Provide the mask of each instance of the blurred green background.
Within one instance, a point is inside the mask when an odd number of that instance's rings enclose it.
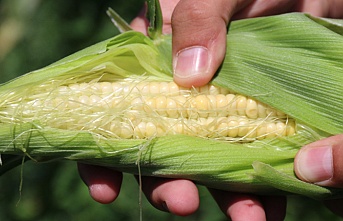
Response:
[[[134,18],[144,4],[144,0],[105,0],[101,1],[87,0],[61,0],[57,1],[49,0],[0,0],[0,82],[5,82],[25,73],[45,66],[85,47],[118,34],[117,30],[110,21],[106,14],[106,8],[111,7],[119,13],[128,22]],[[71,162],[58,162],[38,165],[33,162],[28,162],[22,167],[20,166],[0,177],[0,221],[23,221],[64,220],[81,221],[100,220],[139,220],[139,190],[136,180],[130,175],[125,174],[121,192],[117,201],[108,205],[102,205],[95,202],[89,197],[87,189],[79,177],[75,163]],[[226,219],[204,187],[199,186],[201,201],[200,209],[196,214],[186,217],[179,217],[156,210],[143,197],[143,220],[195,220],[199,221],[203,220],[218,221]],[[299,197],[289,197],[286,220],[309,220],[313,221],[328,220],[342,220],[330,212],[319,202]],[[22,181],[22,190],[20,190]]]

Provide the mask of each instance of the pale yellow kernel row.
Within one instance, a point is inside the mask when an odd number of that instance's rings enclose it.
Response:
[[[276,116],[282,118],[286,117],[285,114],[255,100],[241,95],[229,94],[225,95],[221,94],[215,95],[202,95],[187,96],[178,95],[174,96],[157,95],[155,96],[135,96],[119,97],[110,95],[106,96],[92,95],[85,95],[66,97],[58,96],[52,100],[47,100],[44,105],[54,107],[62,111],[66,109],[74,109],[79,107],[91,110],[92,111],[97,111],[99,107],[118,109],[116,108],[129,109],[143,111],[147,113],[156,113],[162,116],[173,118],[183,117],[188,118],[192,118],[222,116],[233,116],[240,115],[255,119],[258,118],[263,118],[271,116]]]
[[[128,138],[142,139],[173,134],[182,134],[227,140],[241,139],[242,141],[247,140],[270,138],[281,136],[289,136],[294,134],[296,130],[294,121],[276,121],[264,122],[262,119],[253,121],[243,117],[224,117],[220,118],[201,118],[197,120],[191,119],[184,120],[172,119],[162,119],[159,122],[142,120],[137,122],[126,121],[121,121],[111,122],[109,128],[110,132],[121,138],[130,139]]]
[[[214,95],[219,94],[228,94],[230,90],[212,85],[207,85],[200,87],[186,88],[179,86],[173,82],[161,82],[155,81],[151,82],[139,81],[120,81],[118,82],[107,82],[85,83],[77,83],[66,86],[62,86],[58,88],[58,92],[69,93],[85,93],[100,94],[104,95],[108,94],[125,95],[135,93],[149,95],[163,94],[168,95],[179,95],[202,94],[210,94]]]
[[[57,92],[68,93],[71,97],[76,96],[80,96],[75,98],[70,98],[70,103],[79,101],[84,104],[95,105],[99,106],[104,105],[116,108],[125,106],[130,100],[134,108],[137,109],[141,106],[147,111],[154,111],[155,109],[164,116],[168,116],[169,112],[173,115],[169,117],[176,117],[180,116],[193,118],[200,117],[217,116],[240,115],[245,115],[251,118],[265,117],[270,115],[275,116],[284,117],[285,114],[255,100],[242,95],[231,94],[228,90],[212,85],[207,85],[197,88],[187,89],[180,87],[173,82],[130,82],[123,81],[119,82],[100,82],[89,84],[85,83],[75,84],[60,87]]]
[[[19,117],[26,119],[34,118],[50,126],[64,129],[83,130],[124,139],[146,139],[152,137],[173,134],[182,134],[227,140],[250,140],[293,135],[296,131],[295,120],[289,119],[287,115],[249,97],[232,93],[228,90],[211,85],[207,85],[203,87],[187,89],[180,87],[173,82],[146,82],[142,81],[130,82],[122,81],[120,82],[102,82],[73,84],[59,87],[44,96],[34,96],[34,99],[22,103],[23,114]],[[56,120],[62,118],[66,121]],[[13,108],[12,112],[17,111]]]
[[[167,116],[173,118],[183,117],[188,118],[192,118],[222,116],[233,116],[237,115],[246,116],[254,119],[259,118],[263,118],[271,116],[277,116],[281,118],[287,117],[285,114],[255,100],[241,95],[227,94],[228,95],[219,94],[217,95],[196,95],[186,97],[181,95],[177,96],[166,96],[162,95],[153,97],[138,97],[132,100],[131,104],[133,108],[137,110],[142,109],[147,112],[156,112],[163,116]]]

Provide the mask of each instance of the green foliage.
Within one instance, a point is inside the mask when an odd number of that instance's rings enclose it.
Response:
[[[127,20],[131,20],[141,9],[144,2],[143,0],[110,1],[93,1],[89,0],[83,1],[79,0],[73,1],[54,1],[50,0],[46,1],[33,0],[29,1],[23,0],[5,0],[0,3],[1,12],[0,19],[1,32],[11,33],[13,34],[5,34],[10,37],[1,39],[0,56],[0,65],[1,81],[3,82],[30,71],[40,68],[60,59],[70,54],[119,33],[106,14],[107,7],[112,7]],[[3,49],[3,45],[10,45],[13,47]]]
[[[128,21],[136,15],[143,5],[143,0],[110,1],[76,0],[72,1],[64,0],[57,1],[49,0],[1,0],[0,8],[0,82],[4,82],[32,70],[42,67],[81,49],[117,34],[118,32],[110,21],[106,14],[107,7],[111,7]],[[88,190],[79,177],[74,162],[62,162],[37,165],[33,162],[28,162],[22,167],[20,166],[0,177],[0,220],[6,221],[83,220],[139,220],[138,189],[137,183],[131,175],[125,175],[121,193],[117,201],[109,205],[102,205],[95,202],[89,197]],[[191,220],[225,220],[224,216],[204,187],[200,187],[201,207],[197,213],[189,217],[178,217],[156,210],[143,197],[143,220]],[[286,220],[333,220],[340,220],[323,207],[320,202],[291,196]],[[19,190],[23,181],[22,191]]]

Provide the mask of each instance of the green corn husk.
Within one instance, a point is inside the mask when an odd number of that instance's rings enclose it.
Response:
[[[224,190],[262,194],[298,194],[318,199],[336,198],[342,196],[342,190],[322,187],[300,181],[295,176],[293,170],[293,162],[295,154],[304,145],[332,135],[343,133],[343,22],[339,20],[315,18],[305,14],[293,13],[277,16],[247,19],[233,22],[229,25],[227,55],[223,64],[211,83],[257,99],[286,113],[297,121],[297,133],[292,136],[267,139],[246,143],[236,143],[183,135],[164,136],[147,139],[120,139],[113,137],[107,137],[85,130],[72,130],[52,128],[35,119],[29,121],[22,119],[21,115],[26,109],[20,104],[35,94],[67,84],[97,81],[114,81],[127,78],[141,78],[159,81],[172,81],[171,68],[171,36],[156,34],[153,39],[133,31],[129,31],[85,49],[37,71],[34,71],[0,86],[0,153],[27,157],[38,162],[47,162],[55,160],[72,160],[80,162],[116,168],[120,171],[136,174],[140,171],[141,175],[175,178],[185,178],[210,187]],[[15,114],[6,112],[6,106],[16,107]],[[62,113],[59,120],[68,122],[68,115]],[[4,161],[0,170],[8,169]]]

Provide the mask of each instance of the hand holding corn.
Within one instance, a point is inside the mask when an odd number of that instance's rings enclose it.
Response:
[[[164,19],[166,24],[164,29],[166,33],[171,33],[171,15],[174,8],[178,5],[178,9],[174,14],[174,21],[181,21],[173,23],[174,31],[173,36],[174,42],[173,46],[174,56],[180,57],[173,60],[178,61],[182,64],[174,64],[176,75],[174,78],[179,85],[189,86],[206,84],[208,79],[212,78],[214,72],[218,67],[224,56],[219,50],[214,50],[218,46],[208,45],[212,42],[206,39],[210,37],[212,33],[220,35],[224,29],[226,33],[226,22],[230,20],[222,22],[200,22],[206,17],[212,17],[216,19],[216,14],[224,13],[220,11],[226,7],[214,8],[203,7],[209,15],[201,17],[193,16],[195,17],[187,20],[187,16],[192,16],[192,13],[182,13],[195,5],[200,11],[203,3],[198,1],[197,4],[192,4],[192,1],[161,1],[162,8],[167,16]],[[146,194],[157,208],[167,209],[158,202],[164,202],[168,206],[172,208],[171,212],[178,214],[182,211],[185,212],[185,207],[190,214],[197,208],[198,198],[196,188],[193,183],[185,180],[175,180],[164,183],[162,178],[153,185],[154,188],[149,189]],[[243,215],[235,211],[244,210],[248,220],[264,220],[254,217],[250,217],[250,214],[260,214],[264,217],[264,210],[259,201],[253,195],[247,198],[240,194],[227,193],[215,194],[218,203],[227,215],[233,217],[240,217]],[[237,19],[243,18],[247,15],[251,17],[277,13],[283,11],[287,6],[281,6],[281,8],[274,7],[270,5],[265,6],[257,2],[245,8],[239,13],[232,15]],[[301,11],[308,12],[316,16],[329,17],[339,17],[335,9],[329,10],[330,14],[321,9],[326,8],[321,6],[313,7],[310,2],[302,1],[297,1],[296,10]],[[195,49],[198,48],[205,48],[210,55],[206,55],[216,57],[212,62],[206,63],[206,59],[198,57],[204,55],[199,50],[195,50],[194,58],[190,56],[179,56],[185,49]],[[144,14],[138,17],[132,22],[131,26],[146,33],[145,25],[146,23]],[[285,207],[274,208],[275,214],[284,214]],[[218,40],[217,45],[222,47],[226,42],[226,37],[221,40]],[[179,201],[179,197],[184,200],[182,206],[178,207],[173,202]],[[246,207],[247,199],[257,206],[254,207]],[[146,183],[150,183],[156,179],[154,178],[145,177]],[[231,7],[228,11],[224,12],[228,16],[236,9]],[[210,32],[202,34],[205,39],[198,38],[198,32]],[[195,193],[187,198],[182,198],[187,193]],[[96,197],[100,195],[91,191],[91,196]],[[115,198],[119,188],[117,184],[117,188],[112,198]],[[183,188],[176,188],[178,181]],[[217,5],[221,6],[227,4],[227,1]],[[274,203],[274,205],[285,205],[285,203]],[[193,64],[192,60],[203,62]],[[203,23],[200,29],[197,23]],[[233,200],[233,199],[242,197],[242,200]],[[196,38],[189,37],[196,33]],[[209,28],[202,28],[207,25],[212,26]],[[268,211],[274,210],[270,208],[264,208]],[[201,47],[195,47],[192,45],[198,45]],[[241,8],[239,4],[235,7]],[[108,185],[114,184],[110,181]],[[325,4],[326,0],[320,3]],[[288,2],[292,5],[292,0]],[[206,65],[211,66],[206,69]],[[307,182],[312,180],[305,179]],[[186,42],[185,39],[191,39]],[[85,169],[83,172],[88,173]],[[192,53],[184,53],[189,55]],[[118,176],[117,183],[120,178]],[[301,161],[306,163],[306,160]],[[296,166],[295,171],[298,171]]]
[[[343,155],[343,134],[333,136],[310,144],[303,147],[298,153],[295,159],[295,171],[298,177],[306,182],[315,183],[319,185],[339,188],[343,188],[343,179],[342,181],[343,173],[343,161],[342,163]],[[325,205],[332,211],[340,216],[343,216],[341,205],[341,200],[339,199],[337,200],[325,201]]]
[[[321,19],[301,14],[287,15],[230,22],[227,58],[210,85],[187,88],[172,84],[169,54],[170,50],[168,36],[152,33],[155,38],[150,39],[136,32],[128,32],[93,46],[42,69],[34,72],[1,86],[0,119],[1,153],[24,155],[36,161],[67,159],[104,166],[114,167],[120,171],[149,176],[188,179],[213,188],[239,192],[265,194],[299,194],[320,199],[340,196],[340,190],[325,188],[299,181],[293,174],[293,160],[298,149],[303,145],[343,131],[341,95],[343,80],[339,74],[342,70],[341,41],[341,20]],[[177,211],[169,200],[164,200],[171,213]],[[259,210],[265,219],[265,213],[260,205]],[[90,190],[100,189],[96,186]],[[321,41],[327,42],[322,46]],[[156,200],[152,192],[151,197]]]

